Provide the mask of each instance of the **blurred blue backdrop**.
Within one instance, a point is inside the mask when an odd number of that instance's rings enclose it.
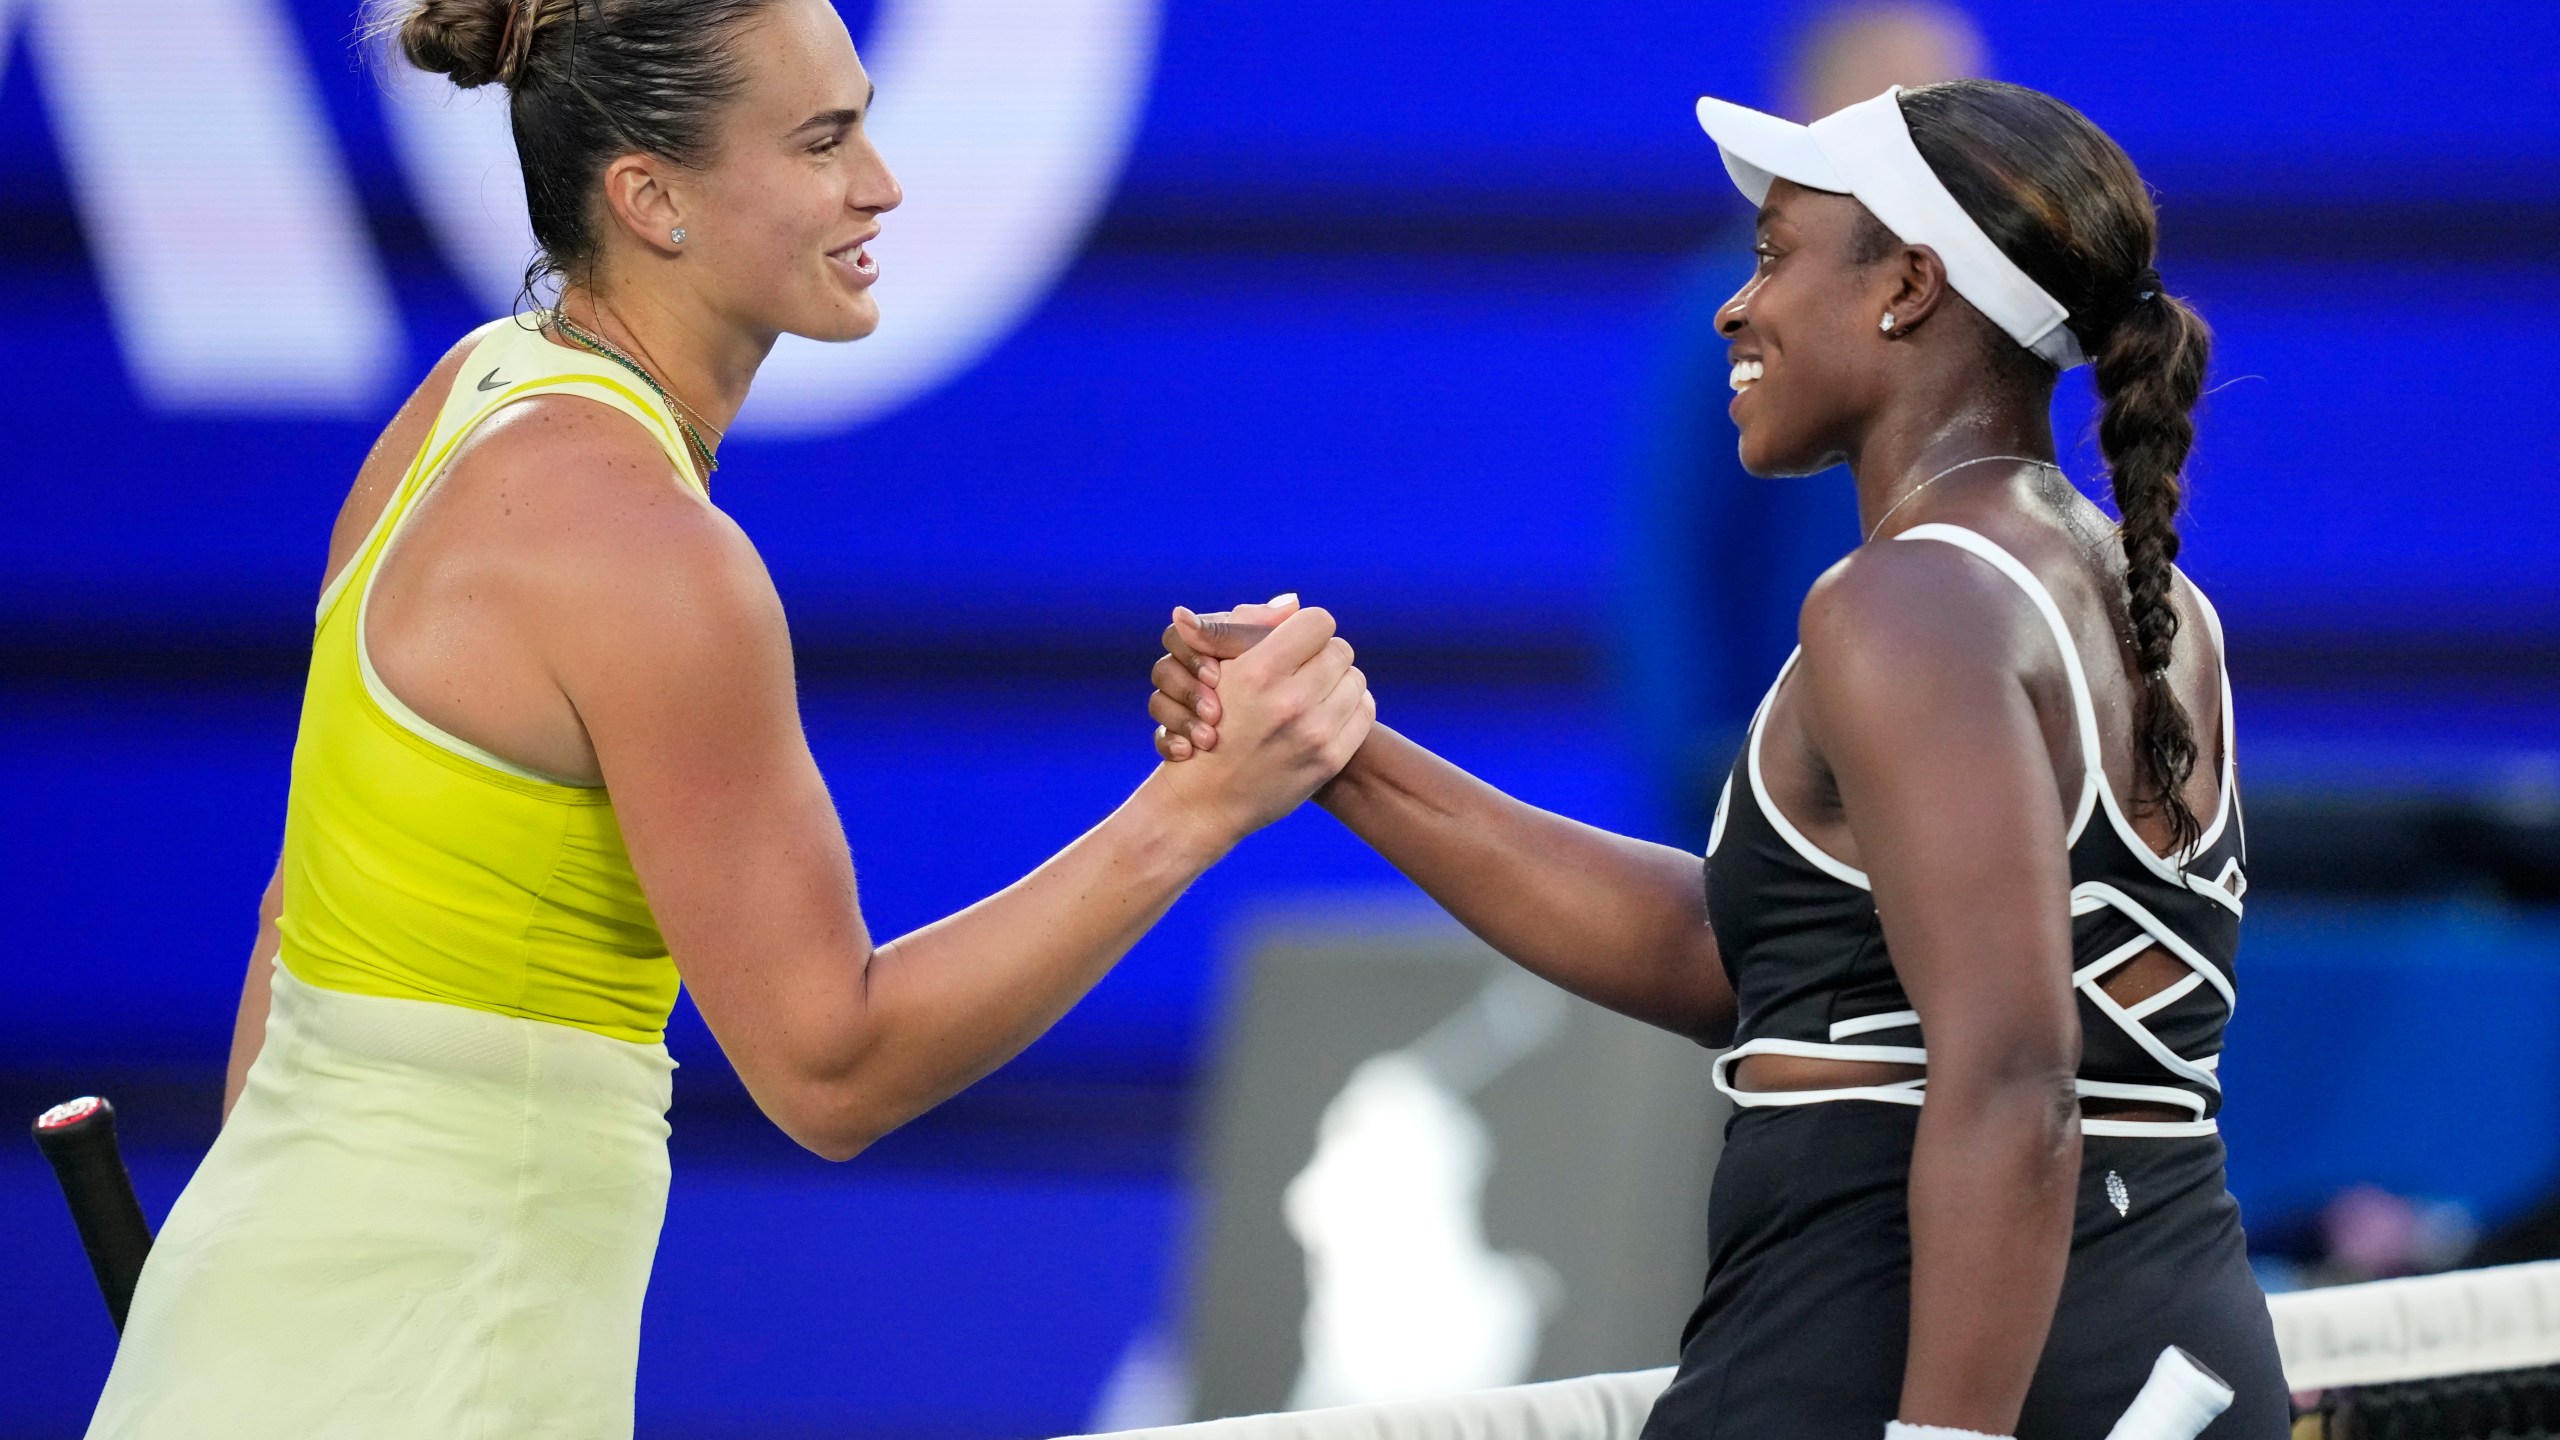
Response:
[[[858,429],[733,444],[716,494],[763,546],[793,609],[811,724],[883,934],[935,918],[1009,881],[1107,810],[1151,763],[1140,702],[1164,609],[1299,590],[1342,615],[1393,722],[1533,801],[1629,831],[1678,835],[1677,770],[1609,677],[1637,468],[1692,267],[1741,212],[1688,108],[1701,91],[1766,105],[1810,6],[1741,4],[1169,0],[1159,15],[1135,134],[1062,278],[982,355],[922,397]],[[2560,926],[2531,846],[2560,813],[2560,394],[2541,344],[2560,274],[2560,10],[2534,0],[2473,5],[1980,2],[1992,72],[2070,98],[2127,145],[2163,198],[2166,276],[2210,315],[2223,342],[2196,466],[2187,563],[2231,621],[2245,761],[2268,828],[2227,1072],[2234,1185],[2254,1216],[2297,1211],[2356,1181],[2460,1202],[2492,1221],[2560,1176]],[[69,17],[76,5],[157,15],[151,0],[0,3],[0,387],[16,412],[0,552],[0,764],[13,1004],[0,1009],[0,1092],[30,1105],[95,1087],[129,1097],[128,1144],[156,1215],[206,1140],[256,897],[276,850],[303,641],[330,518],[380,419],[484,307],[427,220],[354,46],[348,0],[228,0],[192,15],[275,19],[276,52],[311,90],[305,152],[336,171],[377,297],[320,295],[386,336],[390,360],[326,416],[241,397],[173,401],[138,374],[137,223],[117,212],[96,110],[122,96],[147,169],[152,130],[220,138],[229,112],[183,113]],[[679,1024],[678,1181],[645,1343],[643,1434],[1022,1436],[1077,1429],[1120,1362],[1176,1305],[1186,1116],[1238,917],[1283,896],[1390,888],[1396,877],[1320,816],[1302,815],[1246,845],[1047,1040],[984,1087],[848,1167],[826,1168],[760,1128],[697,1023]],[[27,1146],[0,1152],[0,1333],[19,1377],[0,1387],[0,1436],[75,1434],[112,1346],[49,1181]],[[254,265],[258,234],[195,237]]]

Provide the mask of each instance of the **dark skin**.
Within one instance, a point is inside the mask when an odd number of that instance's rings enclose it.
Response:
[[[1899,1418],[1995,1434],[2013,1433],[2050,1324],[2067,1260],[2081,1144],[2073,1086],[2080,1032],[2072,993],[2067,828],[2084,779],[2066,671],[2049,629],[2014,584],[1980,559],[1947,545],[1867,543],[1819,580],[1799,617],[1803,654],[1764,719],[1763,770],[1777,806],[1816,847],[1869,875],[1894,966],[1926,1029],[1931,1057],[1908,1190],[1913,1247],[1911,1334]],[[1755,276],[1718,314],[1733,357],[1762,367],[1732,402],[1744,465],[1758,475],[1803,475],[1846,464],[1875,542],[1931,520],[1977,529],[2031,567],[2062,606],[2099,709],[2104,778],[2155,852],[2171,843],[2165,819],[2132,803],[2135,678],[2119,548],[2107,517],[2051,470],[1994,460],[1928,478],[1977,456],[2051,457],[2051,370],[2030,362],[1947,285],[1943,264],[1928,247],[1872,244],[1873,223],[1854,199],[1776,182],[1759,214]],[[1600,831],[1512,799],[1381,724],[1318,801],[1499,952],[1580,996],[1713,1045],[1731,1037],[1735,1010],[1689,853]],[[1219,664],[1253,644],[1282,611],[1251,605],[1216,617],[1176,612],[1150,704],[1168,760],[1216,747]],[[2220,802],[2219,660],[2194,593],[2174,593],[2185,625],[2170,678],[2206,751],[2184,798],[2207,817]],[[1789,1090],[1872,1083],[1920,1073],[1913,1067],[1759,1055],[1737,1067],[1742,1089]],[[2109,977],[2107,992],[2128,1004],[2183,976],[2185,968],[2156,950]],[[2171,1120],[2184,1112],[2113,1106],[2102,1113]]]

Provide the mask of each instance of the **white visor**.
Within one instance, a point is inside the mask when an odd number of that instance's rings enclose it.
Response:
[[[1940,256],[1952,287],[2016,342],[2063,369],[2087,362],[2065,321],[2069,312],[2021,270],[1960,206],[1917,150],[1898,102],[1899,85],[1806,126],[1707,96],[1696,102],[1699,122],[1719,147],[1728,173],[1753,205],[1763,204],[1774,178],[1856,198],[1903,243],[1928,246]]]

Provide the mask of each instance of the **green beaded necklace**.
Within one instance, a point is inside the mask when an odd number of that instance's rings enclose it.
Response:
[[[550,312],[551,322],[573,342],[619,364],[630,371],[664,402],[689,443],[699,454],[708,472],[719,468],[715,452],[686,417],[691,409],[664,388],[646,368],[616,346],[571,321],[563,311],[554,310]]]

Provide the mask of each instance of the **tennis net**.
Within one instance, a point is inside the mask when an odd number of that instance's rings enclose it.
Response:
[[[2270,1308],[2285,1372],[2298,1408],[2292,1440],[2560,1440],[2560,1260],[2297,1292],[2271,1297]],[[1546,1382],[1452,1397],[1223,1420],[1121,1434],[1113,1440],[1634,1440],[1670,1370]]]
[[[2560,1436],[2560,1262],[2542,1262],[2291,1293],[2272,1297],[2270,1306],[2287,1375],[2302,1411],[2293,1440],[2545,1440]]]

